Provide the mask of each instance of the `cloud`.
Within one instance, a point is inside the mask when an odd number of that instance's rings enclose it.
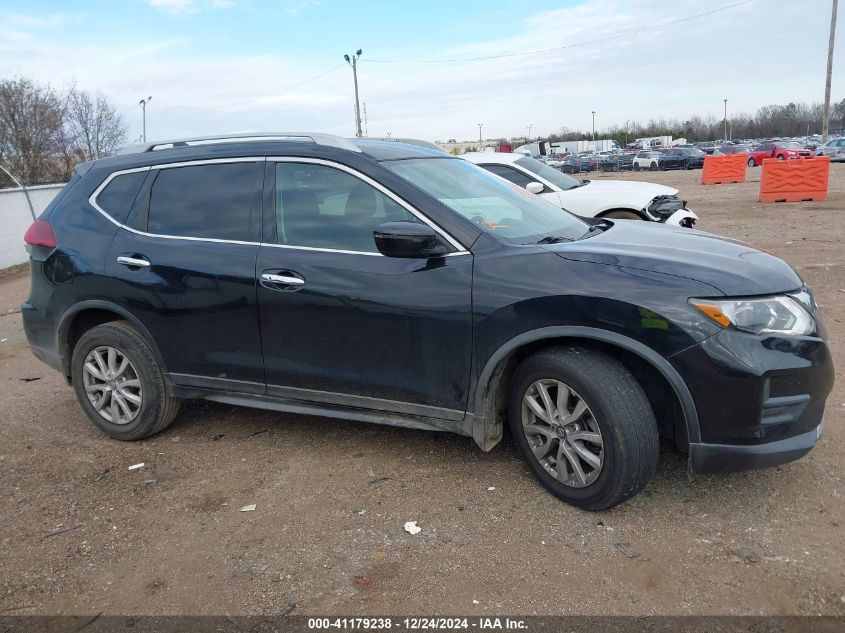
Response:
[[[806,0],[806,4],[758,2],[656,31],[651,27],[708,10],[697,0],[583,0],[579,5],[525,14],[524,19],[512,25],[506,38],[485,37],[483,29],[453,45],[434,46],[426,33],[409,39],[405,49],[384,50],[377,38],[366,46],[359,67],[360,98],[366,105],[370,135],[414,136],[428,139],[477,138],[477,123],[484,122],[484,133],[494,137],[523,134],[532,122],[534,134],[547,134],[562,128],[589,130],[594,109],[598,128],[638,120],[711,114],[721,119],[724,97],[732,112],[751,112],[768,103],[822,100],[829,12],[808,10],[807,5],[827,6],[827,0]],[[148,133],[153,139],[232,131],[315,130],[351,135],[354,131],[352,70],[345,66],[336,69],[338,51],[324,42],[304,52],[255,54],[235,51],[219,52],[197,31],[185,31],[191,40],[165,38],[148,42],[143,36],[116,44],[90,38],[85,46],[53,37],[35,37],[35,26],[8,25],[9,31],[0,34],[0,77],[20,74],[55,85],[75,80],[80,88],[106,94],[123,112],[135,137],[140,126],[139,98],[154,95],[147,113]],[[422,64],[405,61],[509,54],[566,45],[570,48],[544,53],[462,63]],[[215,8],[210,0],[147,0],[169,5],[173,16]],[[782,46],[799,22],[803,33],[821,34],[825,37],[801,37],[801,55],[785,55]],[[845,87],[845,71],[834,65],[834,89]],[[593,44],[582,43],[632,31],[643,31]],[[327,28],[304,20],[301,28]],[[377,59],[403,61],[399,63],[375,63]],[[225,18],[239,20],[239,12]]]
[[[186,16],[193,15],[205,10],[214,10],[230,8],[234,4],[233,0],[146,0],[148,5],[153,8],[163,11],[174,16]]]
[[[36,16],[18,13],[10,13],[8,14],[2,14],[2,21],[9,25],[26,29],[56,28],[65,24],[66,20],[64,15],[60,13],[54,13],[42,16],[40,15]]]

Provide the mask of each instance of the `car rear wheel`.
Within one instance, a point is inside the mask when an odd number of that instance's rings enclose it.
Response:
[[[640,170],[640,166],[638,163],[634,163],[633,165],[633,169],[634,171],[638,171]]]
[[[658,163],[654,162],[652,162],[650,166],[650,170],[653,171],[659,170],[658,169]]]
[[[683,169],[685,170],[689,170],[692,169],[691,165],[689,161],[684,161],[683,165]]]
[[[170,424],[178,412],[180,402],[169,394],[162,372],[149,346],[135,328],[125,321],[114,321],[96,327],[84,333],[74,348],[71,363],[71,375],[77,398],[88,416],[99,428],[112,438],[123,440],[139,440],[159,432]]]
[[[546,489],[559,498],[582,509],[594,511],[608,509],[632,497],[644,487],[655,470],[659,453],[658,430],[652,410],[642,389],[628,370],[616,358],[588,348],[573,345],[551,348],[529,357],[518,367],[512,380],[509,407],[509,424],[513,438],[530,469]]]

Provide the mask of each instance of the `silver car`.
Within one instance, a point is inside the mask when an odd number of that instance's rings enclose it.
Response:
[[[815,149],[818,156],[829,156],[832,162],[845,162],[845,138],[833,139]]]

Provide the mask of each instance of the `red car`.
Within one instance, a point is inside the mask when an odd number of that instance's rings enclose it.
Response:
[[[808,157],[812,155],[811,151],[803,147],[798,142],[781,142],[772,141],[761,143],[756,149],[749,151],[747,160],[748,166],[760,166],[764,158],[775,158],[779,160],[784,160]]]

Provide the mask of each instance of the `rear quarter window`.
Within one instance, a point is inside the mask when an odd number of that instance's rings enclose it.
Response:
[[[121,224],[125,223],[135,200],[149,171],[144,171],[122,174],[114,177],[98,195],[96,199],[97,205],[115,220]]]

